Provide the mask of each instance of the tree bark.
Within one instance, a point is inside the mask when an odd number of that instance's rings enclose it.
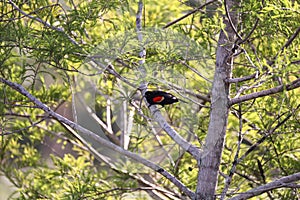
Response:
[[[196,191],[196,199],[203,199],[208,200],[215,199],[215,193],[217,185],[219,169],[225,138],[228,117],[229,105],[229,84],[225,80],[231,77],[232,56],[233,52],[232,51],[236,32],[234,27],[236,27],[237,21],[236,13],[231,11],[231,8],[239,2],[236,1],[227,1],[225,4],[230,12],[228,14],[224,19],[225,29],[220,32],[216,56],[216,65],[214,79],[212,88],[210,120],[207,135],[203,149],[203,155],[198,161],[199,172],[198,177],[198,181]]]

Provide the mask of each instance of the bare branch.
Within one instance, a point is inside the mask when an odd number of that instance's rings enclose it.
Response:
[[[296,29],[295,34],[294,32],[291,36],[281,49],[281,51],[282,51],[290,45],[300,32],[300,26]]]
[[[253,33],[257,27],[257,26],[259,22],[259,18],[257,18],[254,25],[251,30],[245,38],[239,42],[238,41],[238,45],[245,43],[250,37]]]
[[[229,13],[228,6],[227,7],[227,2],[228,1],[224,0],[224,5],[226,13],[227,18],[231,27],[235,34],[239,39],[240,40],[244,41],[243,40],[242,37],[240,35],[237,31],[237,30],[233,24],[231,17]]]
[[[253,33],[257,27],[259,22],[259,18],[256,18],[256,20],[254,24],[254,25],[251,30],[246,37],[242,40],[238,42],[238,45],[245,43],[250,37]],[[266,1],[262,0],[261,4],[264,5],[264,2]],[[264,9],[263,8],[263,6],[261,6],[260,10]]]
[[[143,158],[137,154],[133,153],[122,148],[102,138],[96,134],[85,128],[71,121],[55,112],[32,95],[22,86],[16,83],[12,82],[0,77],[0,81],[18,92],[29,99],[38,107],[57,120],[61,123],[65,124],[78,131],[93,139],[103,146],[130,158],[159,173],[169,180],[175,185],[183,192],[191,198],[193,199],[196,195],[190,190],[181,182],[178,179],[162,168],[154,163],[148,160]]]
[[[142,30],[142,18],[143,6],[143,2],[140,0],[138,3],[138,10],[136,16],[136,25],[138,34],[138,38],[139,42],[142,42],[142,37],[139,37],[143,35],[139,34]]]
[[[2,133],[0,133],[0,137],[1,136],[7,135],[20,133],[33,127],[37,126],[44,121],[49,118],[49,116],[45,116],[40,120],[36,122],[30,124],[32,125],[19,129],[20,130],[9,131],[11,132],[7,131],[9,132],[6,131]]]
[[[231,200],[241,200],[248,199],[252,197],[257,196],[261,194],[278,188],[289,187],[290,187],[291,184],[294,185],[293,183],[300,180],[300,172],[294,174],[287,176],[286,176],[274,181],[258,187],[250,190],[244,193],[242,193],[230,199]]]
[[[138,3],[138,10],[136,16],[136,20],[137,36],[139,43],[141,47],[139,54],[140,59],[139,62],[139,70],[141,75],[140,79],[145,79],[146,74],[146,70],[144,66],[146,57],[146,50],[144,46],[143,40],[142,27],[142,18],[143,8],[144,6],[142,0],[140,0]],[[139,87],[142,91],[142,95],[143,94],[145,93],[147,88],[147,83],[143,81]]]
[[[232,78],[226,79],[226,82],[229,83],[237,83],[247,81],[257,77],[257,73],[255,73],[244,77],[236,78]]]
[[[170,126],[155,105],[152,105],[150,108],[152,114],[155,119],[166,133],[182,148],[187,152],[189,153],[196,159],[200,158],[202,154],[202,151],[198,148],[192,144],[187,141]]]
[[[168,85],[178,91],[180,91],[187,94],[197,98],[204,101],[204,102],[208,102],[212,101],[210,99],[210,94],[204,95],[205,94],[196,93],[188,89],[184,88],[181,87],[177,85],[164,80],[163,83]],[[198,104],[199,103],[193,102],[194,103]],[[206,106],[202,105],[200,105],[204,107]]]
[[[213,1],[209,1],[205,3],[197,8],[189,12],[183,16],[173,21],[168,23],[168,24],[163,27],[163,29],[165,29],[173,25],[189,16],[197,12],[206,6],[212,3],[217,2],[217,0],[211,0]]]
[[[212,81],[207,78],[200,73],[199,71],[189,65],[184,61],[182,61],[180,60],[179,62],[195,73],[197,75],[210,83],[212,83]]]
[[[268,62],[268,66],[269,64],[270,66],[274,64],[276,59],[282,51],[288,47],[294,40],[298,35],[300,32],[300,25],[296,30],[289,38],[285,44],[284,44],[280,50],[274,57],[271,61]]]
[[[238,103],[244,102],[250,100],[255,99],[259,97],[262,97],[281,92],[285,90],[289,91],[294,89],[300,87],[300,78],[297,79],[291,83],[286,85],[281,85],[276,87],[261,91],[250,94],[235,98],[231,99],[231,100],[229,104],[231,106]]]
[[[229,190],[230,185],[232,181],[233,176],[235,173],[238,162],[240,150],[241,150],[241,145],[243,140],[243,136],[242,132],[243,124],[242,109],[240,104],[239,106],[238,115],[239,121],[239,125],[238,140],[237,149],[235,155],[234,160],[232,164],[231,168],[228,175],[225,180],[225,185],[220,198],[221,200],[225,199],[227,191]]]

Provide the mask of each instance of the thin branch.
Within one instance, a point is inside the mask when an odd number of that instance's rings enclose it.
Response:
[[[259,22],[259,18],[256,18],[255,24],[254,25],[251,30],[246,37],[242,40],[238,42],[238,45],[245,43],[250,37],[253,33],[257,27]],[[263,6],[265,1],[263,0],[262,0],[261,4],[262,4],[260,8],[260,9],[259,13],[263,8]]]
[[[225,185],[220,198],[222,200],[224,200],[229,189],[230,185],[232,181],[233,176],[235,173],[238,162],[240,150],[241,150],[241,146],[243,139],[242,129],[243,127],[242,107],[239,103],[239,113],[238,111],[239,125],[238,140],[237,149],[235,155],[234,160],[232,164],[231,168],[228,175],[225,180]]]
[[[265,81],[261,81],[251,86],[248,86],[244,85],[240,87],[236,93],[236,96],[235,94],[234,98],[238,98],[243,92],[254,88],[259,88],[264,82]]]
[[[259,22],[259,18],[257,18],[254,25],[251,30],[245,38],[239,42],[238,41],[238,45],[245,43],[250,37],[253,33],[257,27]]]
[[[98,69],[98,67],[96,67],[99,66],[103,68],[101,69],[103,69],[120,80],[130,86],[134,88],[138,87],[122,76],[115,70],[113,65],[110,62],[109,64],[105,66],[104,64],[100,63],[93,59],[90,60],[93,61],[93,64],[97,65],[94,67]]]
[[[173,25],[189,16],[197,12],[206,6],[212,3],[217,2],[217,0],[211,0],[213,1],[209,1],[205,3],[197,8],[191,11],[179,18],[173,21],[168,23],[168,24],[163,27],[163,29],[165,29]]]
[[[199,71],[189,65],[184,61],[180,60],[179,62],[195,73],[197,75],[210,83],[212,83],[212,81],[207,78],[200,73]]]
[[[237,83],[247,81],[257,77],[257,73],[255,73],[244,77],[236,78],[230,78],[225,80],[227,84],[228,83]]]
[[[243,102],[261,97],[267,96],[273,94],[275,94],[281,92],[285,90],[287,91],[295,89],[299,87],[300,87],[300,78],[297,79],[291,83],[286,85],[281,85],[276,87],[261,91],[253,93],[239,97],[231,99],[229,105],[231,106],[235,104]]]
[[[141,190],[144,191],[150,190],[154,190],[156,188],[150,187],[144,187],[132,188],[128,188],[116,187],[118,188],[114,188],[104,191],[99,192],[95,195],[105,195],[106,198],[107,196],[107,194],[112,193],[119,192],[121,193],[117,195],[119,195],[123,194],[125,190],[126,191],[129,192],[127,191],[133,192]],[[95,197],[94,195],[93,197]]]
[[[142,16],[143,8],[143,4],[142,0],[140,0],[138,3],[138,10],[136,16],[136,25],[138,37],[138,40],[141,44],[142,42],[142,32],[141,34],[142,28]],[[144,55],[141,55],[141,57],[142,59]]]
[[[252,183],[256,185],[257,185],[260,183],[256,180],[254,179],[256,178],[250,175],[248,176],[247,174],[243,174],[246,172],[242,171],[244,172],[239,172],[237,169],[236,173],[237,175],[250,182],[251,185]]]
[[[291,184],[294,185],[293,183],[300,180],[300,172],[287,176],[286,176],[274,181],[258,187],[250,190],[244,193],[242,193],[230,199],[231,200],[242,200],[257,196],[261,194],[278,188],[289,187],[290,187]]]
[[[282,51],[289,46],[298,35],[300,32],[300,26],[296,29],[295,34],[294,32],[291,36],[281,49],[281,51]]]
[[[293,113],[290,113],[289,115],[285,117],[282,121],[278,122],[276,126],[267,132],[267,134],[266,134],[261,138],[254,144],[239,158],[238,163],[239,163],[248,155],[254,150],[263,142],[271,135],[281,126],[293,116]],[[294,112],[300,108],[300,103],[295,109],[293,112]]]
[[[224,0],[224,5],[227,18],[231,27],[235,34],[239,39],[243,41],[243,39],[237,31],[237,30],[234,25],[232,21],[231,16],[230,16],[227,4],[227,2],[228,1]]]
[[[145,115],[140,107],[136,104],[134,100],[130,100],[132,101],[129,101],[130,105],[134,107],[138,114],[147,121],[149,121],[149,123],[152,119]]]
[[[298,35],[300,32],[300,25],[296,30],[289,38],[285,44],[284,44],[280,50],[274,57],[271,62],[270,60],[268,63],[268,65],[270,65],[270,66],[274,64],[276,59],[282,51],[288,47],[294,40]]]
[[[10,131],[6,132],[6,130],[4,133],[0,133],[0,136],[8,135],[13,134],[19,133],[34,127],[37,126],[44,121],[50,117],[48,116],[44,116],[42,119],[36,122],[31,123],[31,125],[20,129],[9,132]]]
[[[87,55],[88,55],[88,51],[87,53],[83,48],[80,47],[79,43],[70,36],[67,34],[66,34],[64,29],[59,27],[52,26],[52,25],[45,21],[40,18],[32,16],[33,15],[28,14],[18,7],[12,0],[8,0],[11,5],[22,14],[27,17],[38,22],[51,29],[59,32],[64,34],[69,40],[72,43],[78,47]],[[92,64],[94,68],[99,70],[99,66],[98,68],[99,65],[102,69],[100,73],[102,73],[102,71],[106,71],[132,87],[136,88],[136,86],[125,78],[120,75],[120,74],[116,72],[112,64],[105,65],[96,61],[95,58],[86,56],[84,57],[91,58],[89,59],[93,62]],[[81,54],[76,54],[79,55]]]
[[[31,16],[33,15],[28,14],[18,7],[13,1],[9,0],[8,0],[11,5],[22,14],[27,17],[40,23],[47,27],[62,33],[74,44],[77,45],[79,44],[72,38],[67,34],[65,32],[63,28],[61,28],[53,26],[47,22],[37,17]]]
[[[166,84],[175,89],[178,91],[182,91],[182,92],[197,98],[203,100],[204,102],[208,102],[212,101],[210,99],[210,94],[205,95],[198,93],[196,93],[188,89],[184,88],[181,87],[175,84],[171,83],[167,81],[163,81],[164,84]],[[193,102],[197,104],[199,103]],[[204,106],[204,107],[206,106],[202,105],[200,106]]]
[[[195,158],[199,157],[201,152],[197,147],[188,142],[175,131],[162,115],[160,111],[157,109],[155,105],[150,107],[150,110],[154,118],[165,132],[182,148],[189,153]],[[143,46],[142,35],[141,29],[142,29],[141,21],[143,4],[141,0],[140,0],[138,4],[138,11],[136,17],[136,23],[138,40],[142,47],[140,52],[139,55],[141,59],[140,58],[139,65],[139,69],[141,72],[142,76],[145,76],[143,64],[145,63],[146,50]],[[143,95],[146,91],[147,87],[147,83],[143,82],[139,88],[142,92]],[[147,101],[145,100],[146,104],[149,105]]]
[[[195,193],[188,189],[184,184],[171,174],[159,166],[152,162],[148,160],[143,158],[137,154],[127,151],[120,147],[102,138],[98,135],[87,129],[71,121],[55,112],[50,108],[37,99],[26,90],[23,86],[0,77],[0,81],[18,92],[30,100],[38,107],[61,123],[65,124],[87,136],[93,139],[103,146],[130,158],[137,162],[142,164],[147,167],[161,174],[162,175],[175,185],[183,192],[191,198],[194,199]]]
[[[196,159],[200,158],[202,155],[202,151],[194,145],[185,140],[183,137],[174,130],[162,115],[155,105],[153,107],[153,104],[150,108],[152,114],[154,118],[159,124],[162,129],[174,140],[177,144],[187,152],[189,153]]]
[[[139,63],[139,69],[138,67],[140,74],[140,79],[145,79],[146,74],[146,70],[144,66],[146,57],[146,51],[143,40],[142,27],[142,21],[143,5],[144,7],[142,0],[140,0],[138,3],[138,10],[136,16],[136,20],[137,36],[139,43],[139,44],[141,47],[139,54],[140,59],[138,63]],[[147,84],[144,80],[140,85],[139,87],[140,91],[141,89],[143,94],[146,92],[147,86]]]

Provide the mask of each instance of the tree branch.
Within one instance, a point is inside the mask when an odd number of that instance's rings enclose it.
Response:
[[[96,69],[102,72],[103,71],[105,71],[116,77],[127,84],[135,88],[136,88],[136,86],[125,78],[120,75],[114,68],[112,64],[105,65],[101,63],[96,61],[95,57],[91,56],[85,56],[89,54],[89,53],[84,50],[79,44],[78,42],[65,32],[64,28],[54,26],[45,21],[40,18],[28,14],[17,6],[12,0],[8,0],[9,3],[19,12],[26,17],[28,17],[28,18],[38,22],[39,23],[44,25],[44,26],[49,28],[55,31],[59,32],[63,34],[67,37],[69,41],[82,50],[86,55],[84,55],[85,57],[90,59],[92,62],[92,66]],[[83,72],[79,72],[76,68],[76,72],[82,73]],[[99,68],[100,66],[102,70],[99,70]],[[80,54],[76,54],[81,56],[83,56]],[[97,74],[92,74],[95,75]]]
[[[232,163],[231,170],[230,168],[229,174],[225,179],[225,185],[223,190],[221,194],[220,200],[224,200],[226,195],[228,191],[237,167],[239,155],[241,149],[241,145],[243,140],[243,136],[242,132],[243,124],[242,109],[240,104],[239,106],[238,114],[239,122],[239,127],[238,138],[237,149],[234,157],[234,161]]]
[[[238,42],[238,45],[245,43],[250,37],[253,33],[257,27],[257,26],[259,22],[259,18],[256,18],[255,24],[254,25],[251,30],[246,37],[242,40]],[[264,5],[264,2],[266,1],[262,0],[261,4]],[[261,6],[260,11],[262,10],[263,6]]]
[[[192,144],[187,141],[171,127],[162,115],[160,111],[158,110],[156,106],[151,106],[150,109],[152,114],[155,119],[155,121],[159,123],[160,126],[179,146],[189,153],[196,159],[200,158],[202,154],[202,151],[198,148]]]
[[[300,32],[300,26],[296,29],[295,33],[292,34],[288,40],[281,49],[281,51],[282,51],[290,45]]]
[[[284,120],[279,121],[275,127],[267,131],[267,133],[254,144],[239,158],[237,162],[239,163],[248,155],[254,150],[263,142],[271,135],[274,134],[275,131],[280,127],[293,116],[293,113],[291,113],[287,116],[283,119]],[[295,108],[294,112],[300,108],[300,104],[297,104],[299,105]],[[275,119],[278,120],[280,119]]]
[[[247,199],[252,197],[257,196],[261,194],[278,188],[287,187],[293,186],[292,182],[293,183],[300,180],[300,172],[294,174],[287,176],[286,176],[274,181],[258,187],[250,190],[244,193],[242,193],[230,199],[231,200],[240,200]]]
[[[162,129],[182,148],[189,153],[195,158],[197,159],[201,155],[201,151],[195,146],[188,142],[175,131],[165,119],[157,108],[156,106],[151,106],[150,109],[151,112],[154,117],[156,122],[158,122]],[[141,29],[142,29],[141,21],[143,4],[141,0],[140,0],[138,4],[138,11],[136,17],[136,21],[137,33],[138,39],[142,46],[141,50],[139,54],[140,58],[141,58],[139,62],[139,70],[141,71],[142,77],[140,78],[145,78],[142,76],[145,76],[146,72],[143,65],[144,65],[145,61],[146,51],[143,46],[142,35]],[[147,87],[147,83],[143,82],[139,88],[142,92],[143,96],[146,91]],[[145,100],[147,104],[149,103]]]
[[[63,33],[74,45],[78,45],[78,44],[72,37],[65,33],[64,29],[62,28],[57,27],[53,26],[47,22],[37,17],[31,16],[33,15],[28,14],[18,7],[13,1],[9,0],[7,1],[17,10],[23,15],[29,18],[42,24],[47,27],[59,32]]]
[[[197,8],[191,11],[179,18],[173,21],[168,23],[168,24],[163,27],[163,29],[165,29],[173,25],[189,16],[195,13],[203,8],[208,5],[217,1],[218,0],[211,0],[213,1],[209,1],[205,3]]]
[[[289,38],[285,44],[284,44],[280,50],[274,57],[271,61],[268,62],[268,66],[269,64],[270,66],[274,64],[276,59],[282,51],[290,45],[298,35],[300,32],[300,25],[296,30]]]
[[[224,0],[224,5],[226,13],[227,18],[231,27],[235,34],[237,36],[239,40],[243,41],[243,39],[237,31],[237,30],[234,25],[232,21],[231,16],[230,16],[227,4],[227,2],[228,1]]]
[[[98,135],[87,129],[71,121],[55,112],[46,105],[37,99],[26,90],[23,86],[0,77],[0,81],[18,92],[30,100],[39,108],[57,120],[61,123],[65,124],[87,136],[93,139],[103,146],[130,158],[137,162],[142,164],[147,167],[161,174],[162,175],[175,185],[183,192],[191,198],[194,199],[195,193],[190,190],[181,182],[175,177],[171,174],[159,166],[152,162],[148,160],[143,158],[137,154],[127,151],[120,147],[102,138]]]
[[[255,73],[244,77],[236,78],[231,78],[224,80],[228,83],[237,83],[247,81],[257,77],[257,73]]]
[[[231,99],[229,103],[230,107],[231,106],[235,104],[243,102],[261,97],[267,96],[273,94],[275,94],[281,92],[285,90],[289,91],[294,89],[300,87],[300,78],[297,79],[291,83],[286,85],[281,85],[276,87],[261,91],[253,93],[239,97]]]

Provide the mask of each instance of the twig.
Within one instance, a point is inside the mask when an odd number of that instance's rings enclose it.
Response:
[[[8,135],[13,134],[19,133],[21,132],[29,129],[36,126],[44,121],[49,118],[49,116],[45,116],[40,120],[36,122],[30,124],[32,125],[19,129],[20,130],[16,130],[9,132],[0,133],[0,136]]]
[[[257,27],[259,22],[259,18],[257,18],[254,25],[251,30],[246,37],[242,40],[238,42],[238,45],[240,45],[246,42],[250,37],[253,33]]]
[[[210,98],[210,94],[205,95],[198,93],[196,93],[191,90],[184,88],[181,87],[175,84],[165,80],[161,81],[162,83],[167,85],[173,88],[178,91],[180,91],[184,93],[188,94],[199,99],[200,99],[204,101],[205,104],[205,102],[209,102],[211,101]],[[199,104],[199,103],[194,102],[194,103]],[[202,105],[200,106],[204,106],[204,107],[206,106]]]
[[[282,51],[289,46],[298,35],[300,32],[300,26],[296,29],[295,33],[292,34],[288,40],[281,49],[281,51]],[[276,56],[277,58],[277,55]]]
[[[173,21],[168,23],[168,24],[163,27],[163,29],[165,29],[173,25],[189,16],[197,12],[206,6],[217,1],[218,0],[211,0],[213,1],[209,1],[205,3],[197,8],[191,11],[179,18]]]
[[[204,76],[197,70],[189,65],[184,61],[180,60],[181,65],[182,64],[192,71],[200,77],[209,82],[210,83],[211,83],[213,82]]]
[[[139,43],[141,47],[139,54],[140,59],[138,63],[139,63],[139,67],[138,70],[140,71],[140,75],[141,75],[140,79],[145,79],[146,75],[146,70],[144,66],[146,57],[146,50],[144,46],[142,30],[142,20],[143,8],[143,4],[142,0],[140,0],[138,3],[138,10],[136,16],[136,20],[137,36]],[[141,90],[143,95],[146,91],[147,87],[147,83],[144,81],[140,84],[139,89]]]

